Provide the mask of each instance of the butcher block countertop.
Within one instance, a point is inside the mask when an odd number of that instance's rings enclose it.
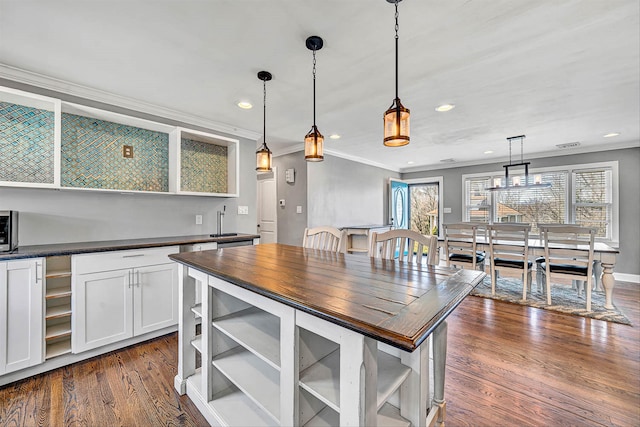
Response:
[[[233,247],[215,251],[190,252],[170,255],[170,258],[182,264],[344,327],[407,351],[414,351],[424,340],[470,292],[486,276],[483,272],[445,267],[410,264],[347,254],[336,253],[280,244],[261,244],[254,246]]]

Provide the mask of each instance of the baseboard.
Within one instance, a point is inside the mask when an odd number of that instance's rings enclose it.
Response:
[[[640,284],[640,275],[638,274],[634,274],[620,273],[614,272],[614,277],[616,281],[629,282]]]

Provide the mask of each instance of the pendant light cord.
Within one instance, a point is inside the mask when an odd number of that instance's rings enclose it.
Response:
[[[398,43],[399,38],[398,33],[399,27],[398,20],[399,16],[398,9],[398,1],[396,0],[395,3],[395,72],[396,76],[395,83],[396,95],[396,99],[398,99],[398,57],[398,49],[399,41]]]
[[[267,148],[266,141],[266,80],[263,80],[263,145],[266,149]]]
[[[313,122],[314,130],[316,127],[316,49],[314,49],[313,52]],[[317,136],[314,136],[314,140],[315,139],[317,139]]]

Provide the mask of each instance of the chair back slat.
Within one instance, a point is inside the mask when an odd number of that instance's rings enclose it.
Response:
[[[373,232],[370,239],[369,256],[375,258],[389,259],[390,260],[396,259],[402,262],[415,263],[422,263],[425,259],[428,264],[437,265],[437,236],[423,235],[415,231],[403,229],[397,229],[382,233]],[[426,248],[427,254],[426,258],[422,255]]]
[[[475,270],[477,262],[477,237],[480,226],[479,224],[461,222],[463,223],[455,223],[443,224],[444,236],[445,238],[444,245],[447,267],[451,264],[464,264],[471,265]]]
[[[325,250],[335,252],[345,252],[346,240],[346,232],[333,227],[321,226],[322,227],[310,228],[306,228],[303,237],[303,247],[307,248]]]

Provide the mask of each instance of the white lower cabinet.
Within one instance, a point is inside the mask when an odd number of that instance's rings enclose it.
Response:
[[[72,349],[75,354],[174,325],[178,324],[178,285],[177,266],[166,257],[170,254],[179,252],[177,246],[151,249],[112,252],[99,254],[75,255],[72,260],[73,280],[73,320]],[[122,266],[127,268],[112,269],[116,266]]]
[[[19,370],[42,363],[44,359],[43,344],[43,258],[0,262],[0,375]]]

